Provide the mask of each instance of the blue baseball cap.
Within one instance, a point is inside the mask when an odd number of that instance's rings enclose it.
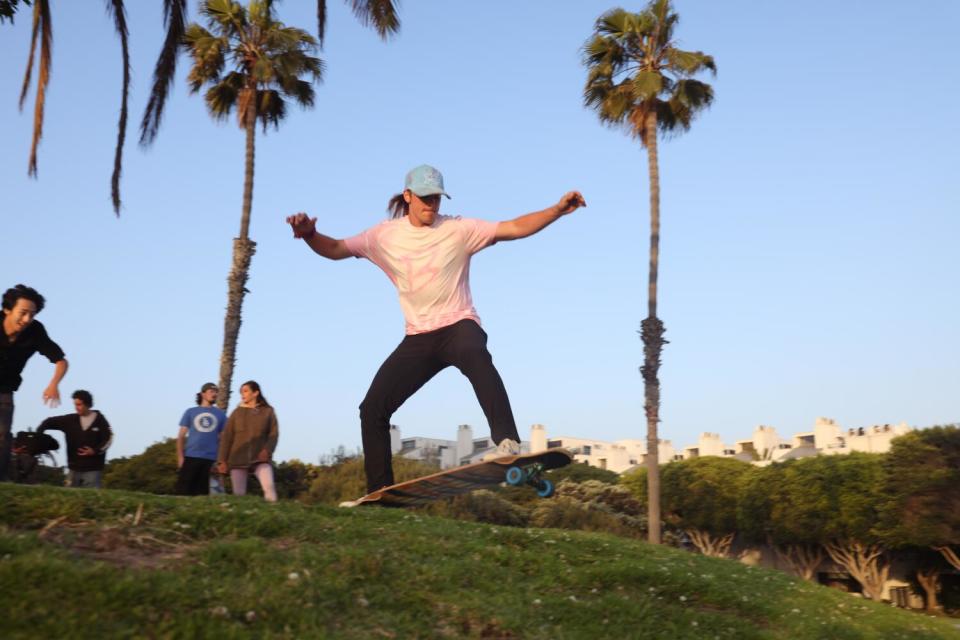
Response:
[[[449,194],[444,191],[443,176],[437,169],[429,165],[423,164],[410,170],[406,175],[404,188],[421,197],[440,194],[450,198]]]

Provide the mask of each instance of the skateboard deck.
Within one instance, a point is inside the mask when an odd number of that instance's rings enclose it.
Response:
[[[531,454],[514,455],[452,468],[380,489],[357,500],[357,505],[373,505],[402,507],[419,505],[463,494],[487,486],[505,483],[515,486],[528,485],[536,489],[540,497],[549,497],[553,492],[553,483],[542,475],[545,471],[565,466],[573,462],[573,455],[567,450],[558,448]]]

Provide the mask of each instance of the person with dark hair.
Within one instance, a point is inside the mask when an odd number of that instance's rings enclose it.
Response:
[[[12,437],[11,433],[14,410],[14,394],[22,383],[21,375],[27,362],[38,351],[55,365],[54,375],[42,395],[43,402],[54,408],[60,404],[59,384],[68,370],[68,363],[60,346],[50,339],[44,326],[34,318],[45,307],[45,299],[35,289],[19,284],[5,291],[2,298],[3,334],[0,338],[0,481],[8,481],[8,466],[10,458]]]
[[[369,492],[394,484],[389,429],[390,416],[412,395],[444,368],[454,365],[469,379],[490,427],[492,438],[498,447],[491,457],[520,453],[520,441],[506,389],[487,349],[487,339],[471,297],[469,282],[470,261],[473,254],[500,241],[514,240],[531,236],[565,215],[587,204],[578,191],[566,192],[554,206],[499,223],[439,214],[442,195],[448,198],[440,171],[423,164],[407,173],[403,192],[394,196],[387,206],[392,218],[347,239],[334,239],[315,231],[316,219],[302,212],[287,218],[295,238],[302,238],[313,251],[327,259],[366,258],[383,270],[397,288],[405,322],[405,337],[378,370],[359,408],[367,488]]]
[[[196,406],[186,410],[180,421],[177,442],[178,476],[176,490],[177,495],[208,495],[210,491],[210,473],[212,465],[216,461],[221,433],[227,420],[226,414],[214,405],[218,395],[218,387],[213,383],[205,383],[196,395]]]
[[[112,443],[113,437],[112,429],[102,412],[93,410],[94,404],[92,394],[85,390],[77,390],[72,395],[76,412],[71,414],[49,418],[43,421],[37,429],[38,433],[54,430],[63,432],[65,436],[68,466],[67,486],[79,488],[100,488],[102,483],[102,474],[105,463],[106,452]]]
[[[270,502],[276,502],[277,498],[271,461],[278,439],[278,422],[274,410],[263,395],[259,384],[251,379],[240,386],[241,404],[230,414],[221,438],[217,459],[217,470],[222,474],[229,472],[234,495],[246,495],[248,474],[253,472],[262,487],[265,499]]]

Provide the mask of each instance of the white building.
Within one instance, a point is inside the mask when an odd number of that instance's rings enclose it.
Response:
[[[879,453],[888,452],[892,438],[914,430],[905,423],[843,429],[833,419],[817,418],[812,431],[797,433],[789,439],[782,438],[772,426],[759,425],[750,439],[737,441],[733,447],[725,444],[718,433],[702,433],[696,444],[677,452],[669,440],[660,440],[658,454],[660,463],[706,456],[732,457],[763,466],[772,462],[810,456],[844,454],[853,451]],[[522,452],[537,452],[555,448],[565,448],[574,453],[575,461],[619,473],[643,464],[647,443],[640,439],[627,439],[610,442],[597,439],[569,436],[549,437],[545,425],[535,423],[531,427],[529,440],[521,443]],[[413,459],[436,463],[443,469],[479,461],[496,446],[489,437],[474,438],[470,425],[459,425],[456,441],[421,437],[401,438],[399,428],[391,425],[391,440],[394,453]]]

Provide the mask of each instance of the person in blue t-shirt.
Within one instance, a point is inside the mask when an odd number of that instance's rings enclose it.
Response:
[[[186,410],[180,422],[177,441],[178,475],[176,490],[177,495],[208,495],[210,486],[210,470],[217,457],[221,433],[227,421],[227,415],[214,405],[218,395],[218,387],[212,383],[205,383],[196,397],[197,406]]]

